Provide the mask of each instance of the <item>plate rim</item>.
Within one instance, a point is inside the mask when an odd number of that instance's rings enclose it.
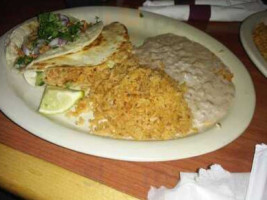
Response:
[[[267,61],[265,61],[263,57],[253,41],[252,32],[257,24],[258,24],[265,18],[267,22],[267,11],[263,11],[254,14],[246,18],[242,23],[240,29],[240,36],[241,42],[245,50],[249,57],[256,66],[261,73],[267,78]]]
[[[55,140],[59,138],[45,136],[45,133],[41,133],[36,127],[32,127],[27,124],[12,113],[10,109],[3,104],[3,99],[0,99],[0,107],[3,113],[15,123],[25,129],[33,135],[57,145],[79,152],[101,157],[129,161],[145,162],[160,161],[165,161],[181,159],[197,156],[212,152],[223,147],[239,137],[248,126],[252,119],[255,107],[255,92],[252,80],[248,72],[240,60],[225,46],[217,40],[200,30],[188,24],[166,17],[160,16],[152,13],[142,12],[147,16],[159,18],[163,18],[182,24],[186,27],[190,27],[190,29],[194,30],[198,33],[200,33],[216,44],[218,44],[228,51],[229,55],[234,58],[237,65],[241,66],[242,73],[246,75],[247,80],[250,84],[250,101],[251,105],[249,109],[249,116],[246,120],[246,124],[239,128],[239,133],[234,137],[222,140],[219,146],[212,143],[210,147],[190,154],[190,152],[183,156],[180,155],[178,144],[185,140],[191,142],[193,137],[203,138],[203,133],[183,138],[179,138],[178,140],[158,141],[152,141],[148,142],[144,141],[131,141],[117,140],[110,138],[103,138],[103,137],[86,134],[82,134],[79,139],[89,138],[94,139],[97,144],[104,144],[114,151],[107,156],[105,151],[101,150],[98,152],[89,150],[83,147],[78,147],[63,139]],[[136,149],[146,147],[146,143],[152,151],[156,147],[163,151],[167,149],[165,145],[172,147],[174,152],[170,155],[166,157],[166,152],[158,152],[158,156],[145,154],[144,150]],[[136,9],[113,7],[97,7],[91,7],[73,8],[55,11],[56,12],[79,10],[94,9],[106,10],[119,9],[129,10],[137,14],[140,12]],[[0,90],[4,89],[8,93],[12,95],[15,99],[20,97],[16,97],[12,90],[8,91],[7,90],[10,86],[1,83],[4,79],[0,79]],[[60,125],[53,123],[53,127],[59,127],[63,131],[73,132],[68,130],[66,127],[61,127]],[[113,145],[120,143],[122,150],[114,149]],[[8,32],[1,37],[2,44]],[[3,76],[3,70],[0,70],[0,77]],[[188,147],[194,147],[194,144],[189,143]],[[26,103],[24,102],[20,102],[20,106]],[[33,115],[38,113],[31,111]],[[46,125],[50,122],[45,121]],[[127,152],[122,148],[126,148]],[[82,144],[88,144],[83,142],[82,142]],[[214,137],[216,136],[212,135],[210,136]]]

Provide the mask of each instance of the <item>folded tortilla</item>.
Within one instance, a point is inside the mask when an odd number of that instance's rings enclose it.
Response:
[[[96,66],[100,66],[106,68],[112,68],[116,63],[120,63],[127,58],[132,51],[132,45],[129,39],[128,33],[126,28],[122,23],[115,22],[103,27],[102,31],[95,40],[86,46],[85,46],[78,51],[72,52],[37,62],[33,63],[32,65],[28,66],[24,74],[25,79],[32,85],[35,85],[36,76],[36,72],[42,71],[45,73],[51,68],[57,68],[61,69],[63,67],[67,70],[67,68],[75,69],[80,70],[79,68],[89,67]]]
[[[21,71],[25,73],[30,70],[37,71],[41,71],[46,68],[51,66],[42,64],[47,60],[51,59],[68,54],[72,54],[79,51],[93,42],[100,34],[103,28],[103,22],[99,22],[94,24],[88,27],[86,31],[80,34],[78,38],[74,42],[69,42],[65,45],[61,46],[57,48],[52,48],[40,55],[29,64]],[[13,67],[15,64],[19,56],[18,51],[21,47],[30,34],[38,29],[39,25],[37,18],[26,22],[21,25],[13,30],[10,35],[7,41],[6,52],[6,57],[7,65]],[[32,85],[36,85],[32,78],[29,80],[25,79]],[[78,21],[78,19],[68,16],[72,21]],[[31,77],[35,74],[31,71]]]
[[[24,71],[24,77],[29,84],[35,86],[36,78],[38,72],[45,72],[45,70],[49,68],[68,67],[87,67],[105,64],[106,66],[111,68],[116,63],[120,62],[128,57],[129,52],[131,52],[132,48],[126,27],[122,24],[118,22],[114,22],[103,27],[103,23],[98,23],[88,29],[88,32],[76,42],[70,45],[65,45],[60,48],[52,49],[40,56],[27,66]],[[23,42],[22,32],[24,32],[24,37],[30,34],[32,28],[37,28],[36,21],[34,21],[21,26],[11,34],[10,40],[12,41],[7,48],[7,59],[12,66],[17,58],[14,52],[16,52],[13,45],[21,46]],[[11,50],[12,46],[14,50]]]
[[[27,69],[31,68],[35,68],[34,65],[43,61],[49,59],[60,56],[65,54],[72,53],[78,51],[84,47],[88,45],[96,39],[101,32],[103,27],[103,23],[101,21],[89,27],[85,32],[80,34],[78,38],[75,41],[67,43],[66,45],[56,48],[52,48],[40,55],[27,66]],[[6,49],[6,58],[8,66],[14,66],[15,63],[18,57],[17,49],[21,47],[30,34],[38,29],[39,25],[36,17],[34,19],[26,22],[21,25],[17,28],[12,31],[8,39]],[[68,16],[72,21],[78,21],[78,19]]]
[[[114,22],[104,27],[102,31],[94,41],[86,45],[79,49],[79,51],[71,52],[59,55],[52,58],[36,61],[26,69],[35,69],[42,70],[49,67],[56,66],[93,66],[98,65],[104,62],[112,55],[121,49],[122,44],[128,41],[129,39],[126,27],[120,23]]]

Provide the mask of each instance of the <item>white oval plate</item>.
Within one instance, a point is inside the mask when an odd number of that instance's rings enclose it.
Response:
[[[263,11],[250,16],[242,23],[240,30],[240,36],[243,46],[250,58],[257,67],[264,75],[266,78],[267,76],[267,63],[259,51],[255,44],[253,40],[253,36],[252,35],[255,28],[259,23],[264,22],[267,24],[267,11]]]
[[[28,85],[20,74],[6,66],[4,47],[8,33],[2,36],[0,42],[1,49],[0,72],[0,89],[1,93],[0,104],[1,110],[13,121],[33,134],[43,139],[53,143],[79,152],[107,158],[132,161],[162,161],[186,158],[203,154],[216,150],[228,144],[240,136],[249,124],[253,115],[255,104],[255,94],[253,84],[247,71],[239,59],[232,54],[227,48],[217,41],[203,32],[179,21],[153,14],[147,13],[141,18],[138,10],[110,7],[84,7],[59,11],[76,17],[90,21],[94,21],[95,16],[99,17],[107,24],[114,21],[119,21],[127,26],[132,42],[137,45],[141,44],[145,38],[156,35],[169,32],[184,36],[205,46],[217,55],[231,70],[234,75],[233,81],[236,88],[236,96],[234,100],[232,108],[226,118],[220,122],[222,126],[222,128],[214,127],[202,133],[179,139],[167,141],[154,141],[152,142],[119,140],[96,136],[80,131],[75,130],[56,122],[41,115],[36,111],[42,94],[42,88],[34,88]]]

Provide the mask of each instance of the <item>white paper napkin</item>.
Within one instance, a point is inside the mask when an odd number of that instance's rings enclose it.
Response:
[[[204,5],[212,5],[223,6],[227,6],[240,5],[248,3],[256,3],[259,1],[257,0],[194,0],[193,3],[188,0],[189,3],[187,4]],[[144,2],[143,6],[172,6],[176,4],[175,1],[176,0],[156,0],[150,1],[152,0],[146,0],[148,1]],[[176,1],[179,2],[179,0]],[[177,5],[179,5],[178,3]]]
[[[256,148],[251,175],[251,178],[249,173],[231,173],[223,169],[220,165],[216,164],[211,166],[208,170],[204,169],[200,169],[198,173],[188,173],[180,172],[180,182],[172,189],[168,189],[163,186],[157,189],[157,188],[152,187],[148,193],[148,200],[181,200],[179,199],[188,200],[257,200],[267,200],[267,146],[263,144],[261,145],[257,145]]]
[[[195,0],[194,4],[188,5],[175,5],[175,1],[171,0],[163,1],[151,1],[147,0],[143,5],[143,6],[139,8],[142,11],[146,11],[170,17],[175,19],[182,20],[187,20],[191,19],[196,20],[224,21],[242,21],[250,15],[267,9],[267,6],[263,4],[261,0]]]
[[[267,145],[263,144],[259,145],[256,145],[256,151],[254,156],[252,170],[247,193],[246,200],[267,200]]]

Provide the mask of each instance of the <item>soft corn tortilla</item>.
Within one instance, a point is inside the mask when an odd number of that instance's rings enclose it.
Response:
[[[122,46],[125,42],[129,42],[129,38],[126,27],[122,23],[114,22],[104,27],[101,33],[94,41],[86,45],[79,49],[79,51],[71,52],[59,55],[55,57],[36,62],[27,68],[30,69],[35,69],[42,70],[49,67],[56,66],[93,66],[98,65],[108,60],[112,55],[121,50]]]
[[[24,71],[24,76],[27,82],[31,85],[35,86],[36,75],[38,71],[45,71],[45,69],[53,67],[69,67],[67,66],[76,67],[87,67],[99,65],[104,63],[111,68],[114,64],[122,61],[127,58],[128,54],[132,49],[132,45],[131,45],[126,27],[122,23],[115,22],[105,26],[102,30],[103,23],[98,23],[91,28],[91,34],[88,33],[88,37],[86,42],[81,43],[78,48],[78,44],[72,45],[73,49],[72,50],[70,46],[66,47],[64,45],[61,52],[59,52],[58,48],[48,52],[38,58],[28,65]],[[13,33],[10,38],[14,38],[7,49],[7,60],[9,60],[9,64],[14,65],[15,60],[17,55],[14,55],[15,49],[11,51],[11,47],[15,45],[14,44],[18,46],[22,44],[23,38],[21,35],[22,32],[27,33],[24,37],[30,33],[33,27],[37,28],[36,21],[35,22],[31,22],[26,25],[20,27],[15,31]],[[14,34],[18,36],[14,37]]]
[[[32,85],[35,85],[37,71],[44,71],[46,74],[46,69],[51,68],[59,68],[63,67],[66,68],[70,67],[71,68],[75,67],[78,71],[80,67],[89,67],[103,65],[108,68],[112,68],[116,63],[120,63],[127,58],[132,50],[132,45],[129,39],[128,33],[126,27],[120,23],[114,22],[104,27],[101,33],[95,40],[86,46],[85,46],[78,51],[69,53],[48,59],[38,62],[36,62],[32,65],[28,67],[24,74],[24,76],[28,83]]]
[[[35,86],[35,79],[38,71],[42,71],[48,67],[58,65],[54,62],[53,65],[46,65],[43,63],[47,60],[51,59],[68,54],[73,54],[80,51],[80,50],[89,45],[99,36],[103,28],[103,22],[99,22],[94,24],[87,29],[84,33],[80,34],[78,38],[75,41],[67,43],[66,45],[54,49],[52,48],[46,52],[40,55],[23,69],[24,75],[27,82],[31,85]],[[15,63],[19,56],[16,49],[22,48],[21,47],[30,34],[38,28],[39,24],[36,18],[32,20],[24,23],[17,28],[12,31],[8,39],[6,49],[6,60],[9,67],[14,67]],[[72,21],[79,21],[72,17],[68,16]]]
[[[63,46],[53,49],[52,48],[39,56],[28,65],[25,69],[36,69],[39,64],[48,59],[50,59],[70,53],[73,53],[78,51],[84,47],[87,46],[95,40],[101,32],[103,27],[103,22],[99,22],[89,27],[83,34],[82,32],[76,41],[70,42]],[[32,20],[23,24],[14,30],[12,32],[8,40],[9,40],[6,49],[6,58],[8,66],[13,66],[18,58],[17,49],[21,47],[24,42],[31,33],[38,28],[39,24],[36,18]],[[74,18],[68,17],[75,21],[78,20]]]

